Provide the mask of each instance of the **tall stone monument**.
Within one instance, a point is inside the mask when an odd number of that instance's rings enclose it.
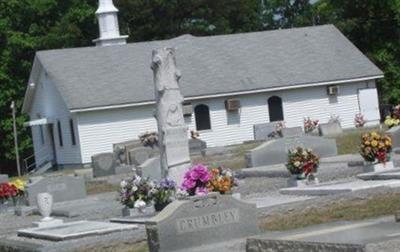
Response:
[[[189,168],[191,164],[189,152],[187,129],[184,121],[182,107],[183,97],[180,91],[178,82],[181,76],[179,71],[176,67],[175,50],[170,48],[158,49],[153,51],[152,62],[152,69],[154,74],[154,78],[156,105],[156,111],[155,116],[157,120],[159,136],[160,158],[162,176],[171,178],[180,186],[185,172]]]

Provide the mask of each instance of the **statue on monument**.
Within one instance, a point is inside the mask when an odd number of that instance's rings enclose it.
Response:
[[[182,104],[184,99],[180,91],[179,82],[181,75],[179,71],[176,67],[175,50],[170,48],[158,49],[153,51],[151,68],[153,69],[154,78],[156,105],[156,111],[155,115],[158,127],[160,148],[160,159],[163,178],[168,176],[180,184],[184,171],[188,169],[190,165],[190,160],[188,143],[187,128],[184,121],[183,115]]]

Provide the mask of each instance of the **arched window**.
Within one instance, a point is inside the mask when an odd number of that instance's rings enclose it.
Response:
[[[273,96],[268,99],[268,106],[269,112],[270,122],[279,121],[283,121],[284,119],[283,111],[282,100],[280,97],[276,96]]]
[[[202,105],[197,105],[194,110],[195,113],[196,127],[198,131],[202,130],[206,130],[211,129],[210,117],[209,108],[207,105],[201,104]]]

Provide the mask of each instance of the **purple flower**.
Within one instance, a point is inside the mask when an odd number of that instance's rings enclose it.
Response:
[[[187,191],[188,190],[193,189],[196,185],[196,181],[189,179],[185,179],[183,183],[182,184],[182,189]]]

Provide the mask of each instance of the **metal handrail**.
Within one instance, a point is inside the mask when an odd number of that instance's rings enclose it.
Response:
[[[32,170],[33,170],[36,165],[37,162],[36,159],[33,159],[33,162],[30,162],[31,159],[35,157],[35,154],[33,154],[27,157],[28,158],[23,159],[24,165],[25,170],[28,172]],[[42,152],[46,152],[48,153],[47,147],[45,147],[41,149],[37,152],[37,154],[41,154]],[[43,162],[39,165],[42,165],[49,161],[48,159],[49,155],[48,154],[44,156],[44,162]]]

